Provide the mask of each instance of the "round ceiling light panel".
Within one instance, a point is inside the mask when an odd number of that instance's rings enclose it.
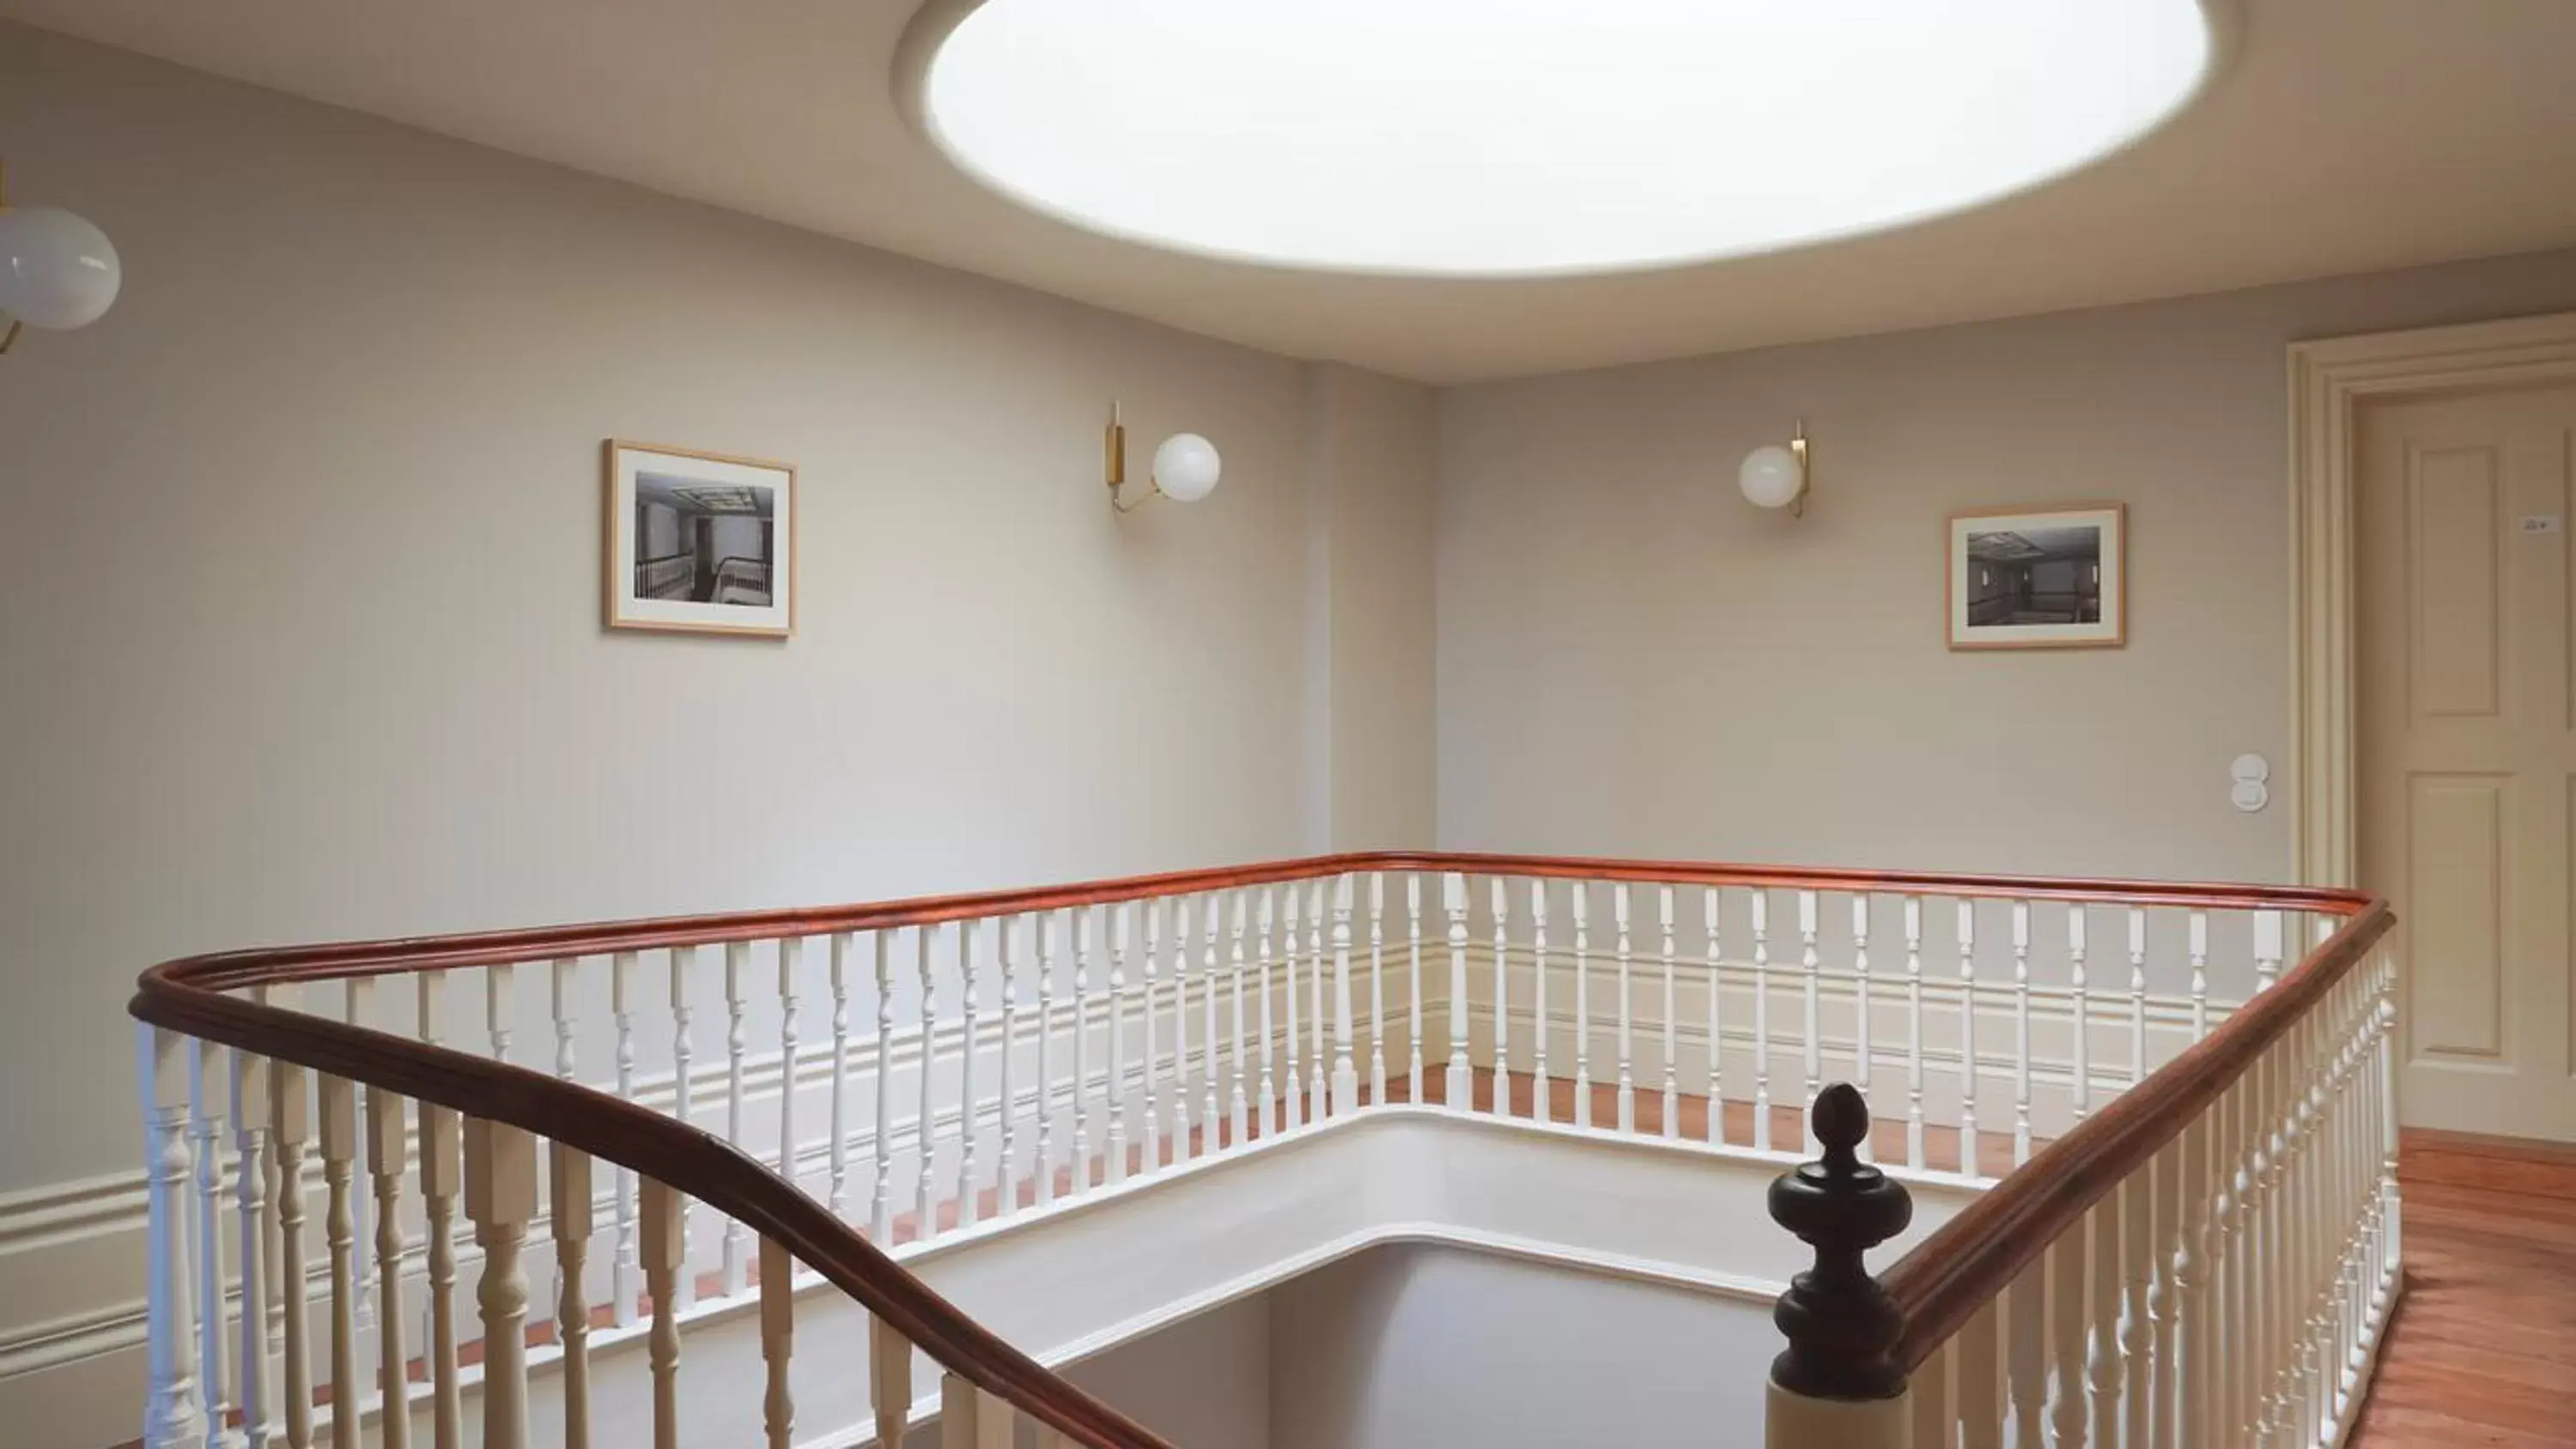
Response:
[[[2080,167],[2142,136],[2179,111],[2206,82],[2220,46],[2202,0],[936,0],[917,20],[898,77],[925,132],[965,172],[1022,204],[1096,231],[1167,248],[1313,270],[1476,276],[1606,272],[1716,260],[1898,226],[1985,203]]]

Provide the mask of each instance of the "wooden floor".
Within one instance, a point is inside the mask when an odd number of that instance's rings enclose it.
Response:
[[[2385,1340],[2376,1383],[2351,1442],[2356,1449],[2561,1449],[2576,1445],[2576,1146],[2550,1146],[2454,1134],[2408,1131],[2402,1138],[2400,1159],[2406,1292]]]

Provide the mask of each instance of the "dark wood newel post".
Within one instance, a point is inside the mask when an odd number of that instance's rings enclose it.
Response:
[[[1901,1233],[1911,1221],[1911,1200],[1905,1189],[1856,1155],[1872,1124],[1860,1090],[1840,1082],[1821,1092],[1810,1116],[1823,1156],[1775,1179],[1768,1195],[1770,1216],[1816,1250],[1814,1266],[1794,1278],[1775,1306],[1775,1321],[1790,1343],[1771,1369],[1770,1443],[1807,1449],[1903,1443],[1904,1418],[1897,1406],[1906,1389],[1906,1374],[1891,1355],[1904,1325],[1898,1309],[1864,1266],[1864,1253]]]

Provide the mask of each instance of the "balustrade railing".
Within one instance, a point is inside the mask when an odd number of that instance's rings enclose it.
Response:
[[[690,1443],[678,1381],[685,1325],[739,1309],[756,1320],[768,1374],[759,1416],[769,1444],[790,1442],[796,1287],[823,1279],[876,1316],[869,1411],[887,1444],[909,1420],[940,1414],[951,1443],[1005,1443],[1016,1419],[1103,1449],[1160,1442],[984,1331],[903,1269],[909,1255],[1388,1110],[1477,1114],[1529,1131],[1622,1136],[1785,1164],[1821,1143],[1806,1110],[1834,1079],[1863,1089],[1854,1162],[1997,1187],[1959,1220],[2047,1228],[1998,1284],[1999,1239],[1950,1226],[1889,1276],[1916,1420],[1972,1447],[2044,1420],[2063,1442],[2234,1444],[2228,1435],[2104,1433],[2162,1385],[2223,1385],[2229,1423],[2286,1424],[2332,1400],[2324,1354],[2347,1353],[2394,1264],[2394,1191],[2355,1155],[2385,1125],[2385,963],[2354,976],[2358,897],[2318,892],[1470,855],[1360,855],[959,898],[203,956],[147,971],[136,999],[153,1213],[150,1444],[393,1444],[529,1443],[531,1370],[557,1375],[535,1412],[569,1444],[593,1438],[590,1357],[639,1338],[649,1367],[653,1443]],[[2282,1347],[2249,1367],[2205,1353],[2209,1323]],[[2360,1249],[2314,1225],[2363,1201],[2384,1231]],[[2284,976],[2286,941],[2331,938]],[[1977,1289],[1926,1264],[1986,1263]]]

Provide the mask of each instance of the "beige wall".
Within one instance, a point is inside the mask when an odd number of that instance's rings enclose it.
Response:
[[[2229,761],[2254,750],[2285,770],[2289,734],[2285,346],[2292,339],[2576,307],[2576,251],[1459,389],[1442,397],[1438,535],[1438,797],[1442,846],[1972,869],[2278,879],[2288,874],[2292,822],[2284,806],[2245,816],[2227,803]],[[1951,654],[1944,645],[1943,521],[1961,507],[2093,499],[2129,504],[2129,646],[2123,650]],[[1738,460],[1803,415],[1815,440],[1815,495],[1803,521],[1746,505],[1734,485]]]
[[[132,1170],[136,1136],[124,1002],[137,968],[171,954],[254,943],[852,899],[1274,857],[1302,850],[1306,768],[1310,388],[1306,366],[11,26],[0,26],[0,122],[16,194],[84,211],[119,243],[129,284],[111,317],[82,333],[33,336],[0,367],[0,630],[10,674],[0,701],[0,922],[0,1096],[50,1105],[0,1122],[0,1191]],[[601,631],[599,442],[609,434],[788,460],[802,469],[799,631],[786,645]],[[1160,435],[1187,427],[1218,440],[1227,472],[1212,500],[1113,519],[1098,483],[1098,431],[1112,397],[1125,399],[1139,466]],[[1399,655],[1420,684],[1427,756],[1428,589]],[[1324,665],[1346,700],[1367,696],[1365,659]],[[1331,559],[1354,588],[1387,559]],[[1375,468],[1349,449],[1316,467]]]
[[[1374,1249],[1298,1277],[1270,1291],[1270,1443],[1281,1449],[1408,1449],[1436,1445],[1647,1445],[1752,1443],[1761,1437],[1765,1363],[1781,1344],[1766,1305],[1655,1283],[1446,1247],[1409,1245]]]
[[[1321,364],[1310,371],[1308,456],[1311,475],[1309,658],[1329,665],[1312,696],[1310,749],[1321,752],[1308,777],[1324,787],[1321,826],[1310,833],[1317,850],[1419,848],[1433,830],[1434,592],[1430,564],[1434,550],[1436,390],[1343,366]]]

